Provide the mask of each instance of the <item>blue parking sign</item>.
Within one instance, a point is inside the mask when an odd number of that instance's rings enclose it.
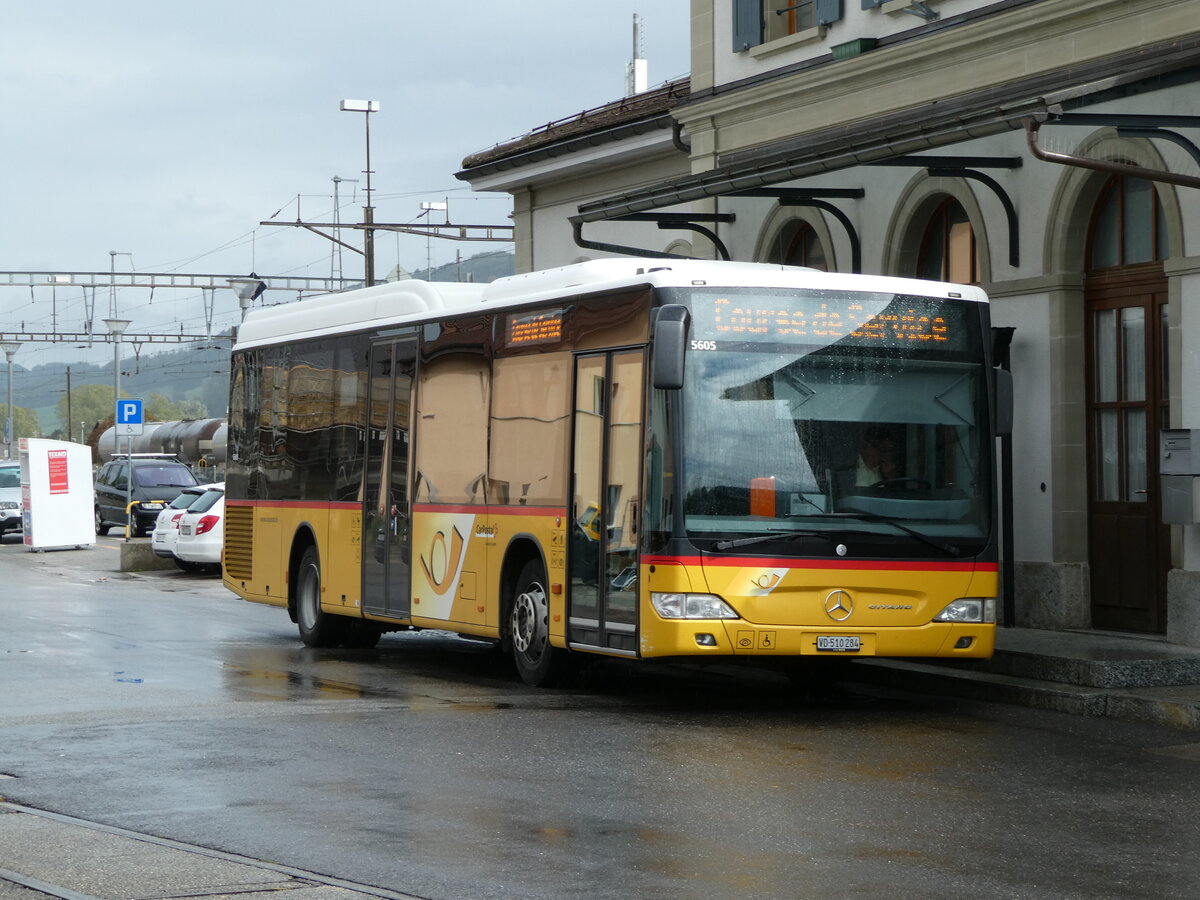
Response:
[[[143,399],[120,399],[117,403],[116,421],[118,425],[138,425],[143,424]]]
[[[143,400],[123,398],[116,401],[116,413],[115,432],[118,437],[130,437],[143,434]]]

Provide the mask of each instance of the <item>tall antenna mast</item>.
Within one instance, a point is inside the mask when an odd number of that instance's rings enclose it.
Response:
[[[635,13],[633,17],[632,46],[632,57],[627,66],[626,75],[626,98],[646,91],[648,87],[648,68],[647,61],[642,57],[641,38],[641,16]]]

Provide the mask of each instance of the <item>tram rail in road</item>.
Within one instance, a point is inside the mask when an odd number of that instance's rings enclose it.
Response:
[[[124,898],[153,897],[157,900],[231,893],[250,900],[260,897],[279,898],[279,891],[300,891],[286,895],[297,900],[352,900],[359,897],[392,900],[416,900],[415,896],[146,834],[0,800],[0,897],[8,897],[4,882],[64,900],[120,900]]]

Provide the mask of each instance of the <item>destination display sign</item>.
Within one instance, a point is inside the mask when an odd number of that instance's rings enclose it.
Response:
[[[887,346],[910,346],[922,344],[943,347],[963,346],[962,303],[935,298],[890,295],[842,294],[836,296],[822,295],[723,294],[712,297],[693,296],[693,334],[699,340],[827,345],[833,343]]]
[[[563,309],[537,311],[536,313],[515,313],[507,315],[505,326],[505,343],[509,346],[525,346],[554,343],[561,341],[563,334]]]

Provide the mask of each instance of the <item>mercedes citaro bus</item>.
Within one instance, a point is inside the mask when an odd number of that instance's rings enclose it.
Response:
[[[685,260],[610,258],[476,285],[403,281],[251,311],[241,326],[232,355],[224,583],[244,599],[285,607],[308,647],[371,646],[387,631],[436,627],[505,646],[526,683],[550,684],[579,653],[641,660],[741,660],[783,667],[821,657],[985,657],[993,653],[998,573],[993,439],[1011,419],[1011,382],[992,363],[987,297],[976,287],[769,265]]]

